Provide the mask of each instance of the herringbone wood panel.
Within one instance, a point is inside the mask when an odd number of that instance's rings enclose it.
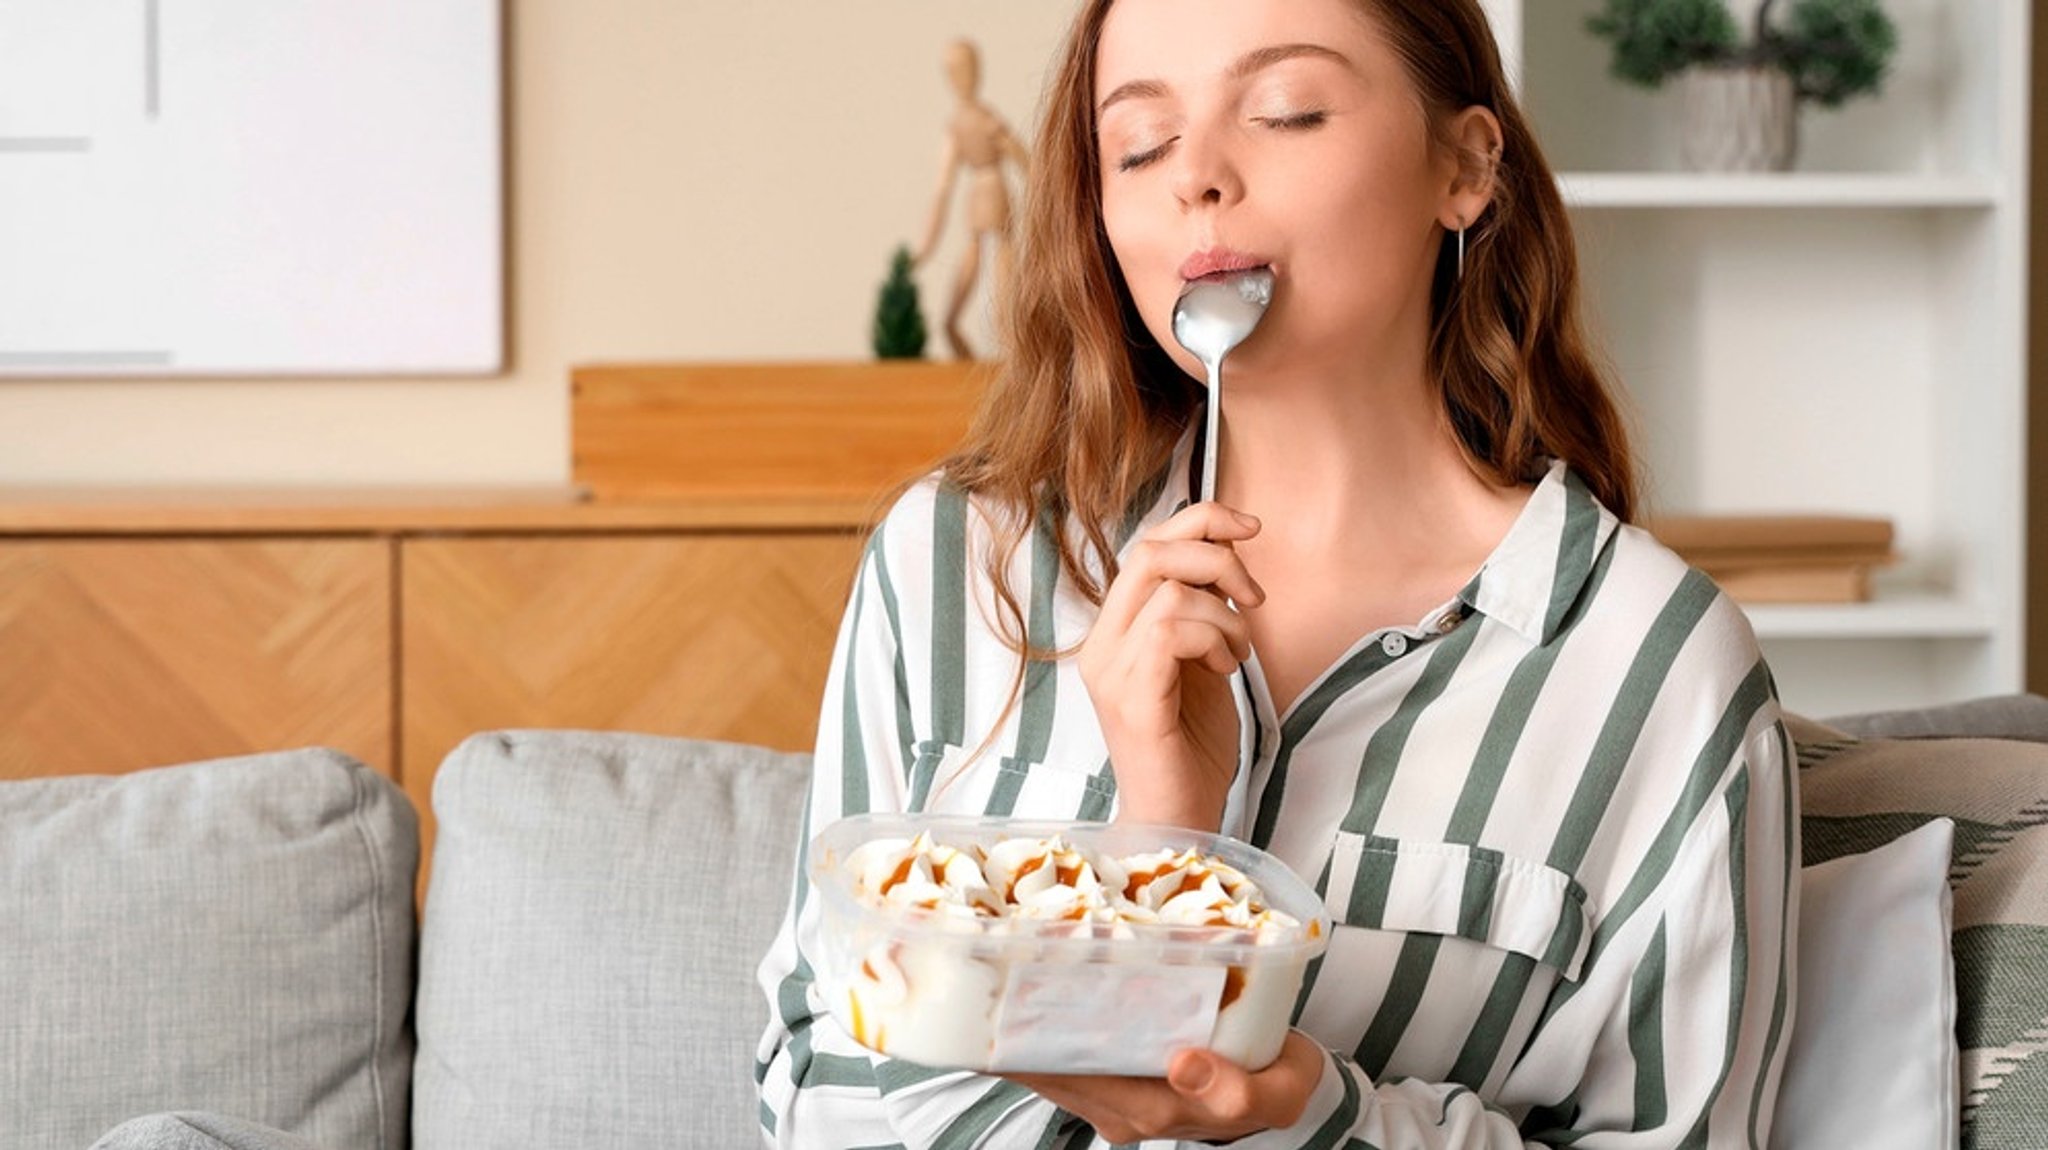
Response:
[[[430,811],[432,773],[448,752],[473,732],[504,728],[607,729],[742,741],[788,749],[809,750],[837,627],[859,554],[854,534],[776,533],[718,536],[421,539],[406,542],[402,567],[402,781],[423,815]]]
[[[74,773],[111,773],[210,758],[312,745],[332,746],[390,774],[392,767],[391,544],[382,540],[25,541],[0,543],[0,779]]]

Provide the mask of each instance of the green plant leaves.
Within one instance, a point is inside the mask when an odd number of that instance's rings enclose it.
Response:
[[[1876,0],[1797,0],[1780,23],[1759,29],[1757,37],[1746,43],[1724,0],[1605,0],[1603,9],[1586,21],[1589,32],[1613,42],[1612,74],[1627,82],[1655,88],[1676,73],[1697,65],[1768,64],[1783,67],[1793,78],[1800,98],[1833,109],[1854,97],[1879,91],[1897,44],[1897,29]]]
[[[1894,24],[1874,0],[1801,0],[1789,13],[1784,38],[1787,48],[1785,66],[1793,77],[1801,98],[1834,109],[1853,97],[1879,91],[1898,40]]]
[[[1735,21],[1722,0],[1608,0],[1603,11],[1587,19],[1590,32],[1614,40],[1612,72],[1617,78],[1647,87],[1660,86],[1669,76],[1696,64],[1720,62],[1735,57],[1741,40]]]

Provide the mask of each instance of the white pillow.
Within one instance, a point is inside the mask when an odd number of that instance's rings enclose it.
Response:
[[[1797,1010],[1770,1142],[1774,1150],[1952,1150],[1959,1142],[1956,994],[1950,943],[1952,912],[1948,881],[1954,822],[1940,817],[1876,850],[1822,863],[1802,870]]]

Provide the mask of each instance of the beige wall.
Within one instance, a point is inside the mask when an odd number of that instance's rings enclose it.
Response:
[[[942,127],[952,101],[939,69],[944,44],[965,34],[983,45],[986,97],[1028,133],[1045,65],[1056,47],[1073,0],[507,0],[509,372],[490,379],[0,380],[0,484],[517,484],[562,482],[568,476],[567,375],[572,365],[591,361],[863,358],[875,293],[893,246],[920,231],[935,183]],[[938,310],[947,272],[924,276],[927,316]]]

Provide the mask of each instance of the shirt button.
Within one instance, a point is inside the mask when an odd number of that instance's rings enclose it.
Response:
[[[1397,658],[1404,654],[1408,647],[1408,641],[1405,635],[1398,632],[1391,632],[1383,637],[1381,645],[1383,650],[1387,656]]]

